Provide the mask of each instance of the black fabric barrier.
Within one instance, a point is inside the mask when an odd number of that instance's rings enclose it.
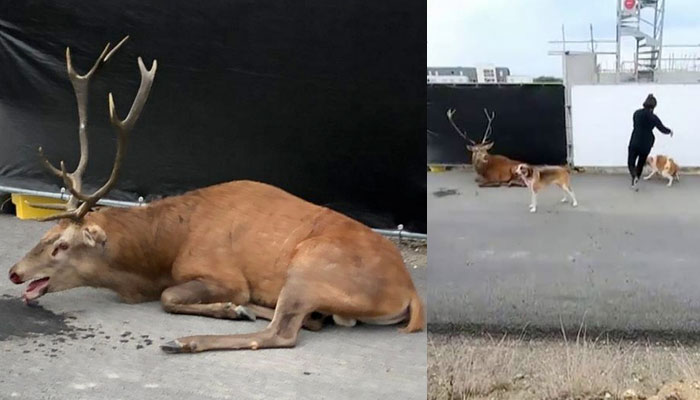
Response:
[[[457,111],[453,118],[463,131],[466,130],[472,139],[480,142],[484,134],[488,122],[483,109],[495,112],[491,135],[494,145],[490,152],[533,164],[566,164],[566,142],[564,96],[564,87],[559,85],[440,85],[428,85],[427,107],[428,129],[427,139],[428,145],[427,155],[429,164],[471,164],[471,155],[465,148],[466,143],[450,125],[446,115],[448,109],[453,108]]]
[[[113,91],[119,116],[125,117],[138,87],[137,56],[142,56],[147,66],[157,58],[158,70],[148,103],[131,137],[118,185],[108,198],[134,201],[140,194],[148,200],[230,180],[249,179],[273,184],[310,201],[331,207],[377,228],[393,228],[402,222],[408,230],[425,232],[426,205],[424,116],[425,85],[425,28],[425,2],[415,1],[313,1],[217,0],[198,2],[182,0],[0,1],[0,184],[30,189],[58,191],[60,184],[39,165],[36,149],[40,144],[54,164],[65,158],[69,171],[75,167],[79,155],[75,98],[65,70],[65,46],[70,46],[77,72],[85,74],[108,41],[114,44],[127,34],[132,37],[97,75],[91,87],[89,112],[90,160],[85,180],[88,190],[104,183],[113,162],[116,137],[108,122],[107,92]]]

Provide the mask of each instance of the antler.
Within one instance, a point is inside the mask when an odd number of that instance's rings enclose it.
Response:
[[[473,144],[477,143],[469,137],[466,132],[467,131],[462,131],[456,124],[453,119],[453,115],[456,113],[456,109],[449,109],[447,112],[447,116],[449,121],[452,126],[463,139],[467,140]]]
[[[110,121],[118,134],[118,141],[115,161],[109,178],[103,186],[91,195],[87,195],[82,192],[82,179],[88,160],[87,119],[88,88],[90,79],[100,66],[107,62],[118,49],[130,36],[126,36],[109,52],[109,42],[102,53],[88,73],[81,76],[73,70],[69,47],[66,51],[66,58],[68,74],[74,88],[78,105],[79,121],[80,158],[77,168],[71,173],[67,172],[63,160],[60,164],[60,169],[53,166],[44,155],[43,149],[39,146],[39,153],[46,168],[57,177],[61,178],[72,195],[66,207],[68,211],[41,219],[43,221],[70,218],[77,221],[81,220],[114,185],[118,176],[129,135],[139,117],[148,97],[153,82],[157,67],[157,63],[155,59],[150,70],[146,69],[141,58],[137,58],[141,77],[141,83],[134,101],[128,114],[124,120],[120,120],[116,113],[112,92],[108,96],[110,116]]]
[[[495,112],[492,112],[490,116],[488,112],[488,111],[485,107],[484,110],[484,114],[485,114],[488,121],[488,123],[482,142],[484,144],[489,137],[492,132],[492,122],[495,117]]]

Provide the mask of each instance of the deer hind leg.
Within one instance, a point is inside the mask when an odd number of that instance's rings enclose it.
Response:
[[[304,320],[302,327],[311,331],[318,331],[322,329],[330,315],[314,312],[315,313],[308,314]],[[249,303],[244,306],[254,313],[257,317],[271,321],[273,319],[275,310],[274,309]]]
[[[214,350],[234,350],[293,347],[297,344],[298,333],[307,315],[319,310],[326,314],[338,315],[346,319],[383,319],[401,314],[408,309],[414,289],[400,276],[381,285],[376,285],[377,269],[386,271],[400,265],[384,258],[370,265],[361,264],[345,250],[352,245],[343,240],[336,241],[320,239],[308,239],[309,246],[300,245],[289,269],[286,282],[280,293],[272,320],[266,328],[258,332],[246,334],[189,336],[177,339],[160,346],[164,351],[170,353],[184,353]]]

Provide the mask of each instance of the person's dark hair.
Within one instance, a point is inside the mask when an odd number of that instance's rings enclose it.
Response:
[[[647,109],[651,109],[653,110],[657,105],[657,101],[653,94],[649,94],[645,100],[643,104],[643,107]]]

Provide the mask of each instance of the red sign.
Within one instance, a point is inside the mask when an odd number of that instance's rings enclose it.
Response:
[[[636,4],[636,0],[624,0],[624,7],[628,10],[633,10]]]

